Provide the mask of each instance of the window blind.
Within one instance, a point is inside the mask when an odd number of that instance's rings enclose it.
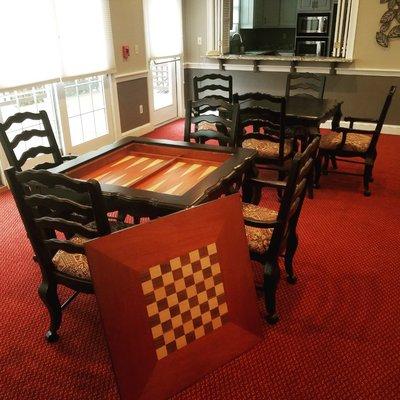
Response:
[[[147,24],[149,55],[151,60],[155,60],[165,58],[180,57],[183,51],[182,22],[182,13],[181,0],[145,0],[145,9]]]
[[[32,86],[39,83],[52,82],[59,80],[66,80],[113,71],[115,67],[110,15],[108,0],[1,0],[0,5],[1,22],[0,27],[0,46],[2,53],[2,59],[0,65],[0,91],[8,90],[26,86]]]

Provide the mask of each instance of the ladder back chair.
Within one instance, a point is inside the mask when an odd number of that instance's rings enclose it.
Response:
[[[324,95],[326,81],[326,77],[324,76],[311,73],[289,73],[287,77],[286,92],[286,97],[305,97],[319,99],[323,99]]]
[[[282,190],[284,191],[278,211],[250,203],[243,203],[243,212],[245,223],[246,235],[248,240],[251,259],[261,263],[264,267],[264,291],[267,314],[266,320],[271,324],[277,323],[278,319],[276,308],[276,291],[280,276],[278,258],[284,253],[285,268],[288,282],[294,284],[297,280],[293,270],[293,259],[298,246],[298,236],[296,230],[307,188],[313,178],[313,171],[314,163],[318,150],[320,138],[316,136],[304,152],[296,154],[291,165],[287,182],[277,181],[268,181],[252,177],[246,184],[254,185],[260,188],[268,187]]]
[[[0,141],[10,166],[14,167],[17,171],[21,171],[24,167],[28,159],[34,158],[42,154],[51,155],[54,162],[46,162],[35,165],[34,169],[48,169],[59,165],[66,161],[73,159],[76,156],[63,156],[59,148],[46,111],[43,110],[38,113],[25,112],[16,114],[8,118],[4,123],[0,123]],[[38,121],[37,123],[42,125],[44,129],[36,129],[24,130],[16,135],[11,139],[11,135],[10,131],[13,124],[22,124],[27,120]],[[28,149],[24,150],[19,157],[17,149],[23,142],[27,145],[33,139],[47,139],[48,145],[41,144],[39,145],[31,145]]]
[[[193,77],[194,95],[194,101],[200,100],[204,98],[213,98],[217,99],[224,100],[231,103],[233,98],[233,81],[232,76],[227,76],[220,74],[210,74],[199,77]]]
[[[49,342],[55,342],[59,337],[57,332],[60,326],[62,317],[62,310],[80,293],[94,293],[83,243],[91,239],[109,234],[113,230],[120,230],[128,225],[108,220],[104,199],[98,182],[94,180],[82,181],[58,174],[43,170],[29,170],[20,172],[12,167],[5,171],[8,182],[41,270],[42,280],[38,290],[41,299],[47,308],[50,316],[50,326],[45,336]],[[62,306],[58,297],[57,290],[58,285],[63,285],[76,291]],[[37,185],[47,188],[51,194],[38,193],[34,190]],[[85,202],[72,201],[72,198],[85,198]],[[67,191],[70,195],[66,196]]]
[[[285,176],[287,171],[287,161],[293,158],[296,148],[296,144],[294,138],[287,138],[285,125],[286,115],[286,98],[260,93],[247,93],[242,95],[234,94],[234,102],[240,105],[239,117],[238,144],[244,148],[255,149],[258,153],[256,163],[260,168],[278,170],[278,177],[281,181]]]
[[[238,105],[229,103],[221,99],[205,98],[197,101],[187,101],[186,108],[186,112],[184,136],[184,140],[189,143],[192,139],[199,143],[205,143],[209,140],[213,139],[218,141],[219,145],[234,147],[236,142],[236,138],[238,119]],[[217,111],[219,115],[210,114],[209,111]],[[212,129],[216,125],[223,127],[223,129]]]
[[[232,104],[233,94],[233,81],[232,76],[227,76],[220,74],[209,74],[198,77],[194,77],[193,80],[194,100],[196,101],[208,98],[209,99],[216,99],[225,101]],[[220,131],[227,133],[225,130],[223,125],[215,124],[208,124],[208,128],[216,131]],[[219,111],[217,114],[220,115]],[[223,114],[223,111],[220,112]]]
[[[363,176],[364,196],[371,196],[370,184],[373,180],[373,169],[377,156],[377,151],[376,149],[378,141],[396,90],[396,86],[392,86],[389,91],[381,111],[379,118],[378,120],[367,118],[347,117],[343,120],[349,123],[349,127],[338,127],[335,132],[322,135],[321,140],[318,161],[318,172],[316,175],[316,185],[318,188],[322,169],[324,174],[328,174],[328,167],[329,159],[333,158],[339,161],[361,164],[364,165],[364,172],[360,174],[341,171],[330,171],[335,173],[351,175]],[[375,124],[375,130],[354,129],[354,123],[361,122]],[[362,158],[364,161],[359,161],[349,160],[349,158]],[[322,168],[322,159],[325,160]]]

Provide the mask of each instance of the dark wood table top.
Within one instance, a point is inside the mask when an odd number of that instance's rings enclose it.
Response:
[[[316,99],[304,97],[288,97],[286,104],[286,115],[289,122],[298,123],[302,122],[314,124],[316,125],[324,122],[332,117],[338,108],[343,102],[335,99]],[[263,107],[263,101],[255,101],[247,100],[240,103],[241,111],[247,107],[257,107],[255,106]],[[265,102],[265,106],[272,110],[280,111],[279,110],[280,105],[267,102]]]
[[[72,177],[80,179],[98,179],[111,210],[117,202],[121,209],[132,207],[139,215],[143,210],[143,215],[162,215],[199,204],[222,195],[227,188],[227,183],[241,178],[246,171],[250,170],[257,153],[253,150],[238,148],[219,147],[167,140],[158,140],[146,138],[127,137],[119,141],[95,151],[80,156],[57,167],[52,169],[53,172],[64,173]]]

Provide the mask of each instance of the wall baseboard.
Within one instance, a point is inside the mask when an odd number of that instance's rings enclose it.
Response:
[[[153,131],[154,130],[154,126],[150,122],[146,124],[130,130],[125,132],[122,132],[121,136],[123,137],[128,136],[132,136],[137,137],[142,136]]]
[[[400,125],[384,125],[382,129],[382,134],[399,135],[400,137]],[[365,123],[356,123],[354,126],[355,129],[359,129],[372,130],[375,128],[375,124]],[[322,124],[321,123],[321,128],[324,129],[331,129],[331,125],[332,121],[330,120]]]

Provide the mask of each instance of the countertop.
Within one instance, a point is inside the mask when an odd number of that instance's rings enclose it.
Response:
[[[336,57],[330,57],[296,56],[268,55],[241,54],[208,54],[207,58],[213,59],[226,60],[237,60],[260,61],[271,61],[294,62],[292,61],[301,62],[317,62],[340,63],[349,63],[353,62],[353,60]]]

